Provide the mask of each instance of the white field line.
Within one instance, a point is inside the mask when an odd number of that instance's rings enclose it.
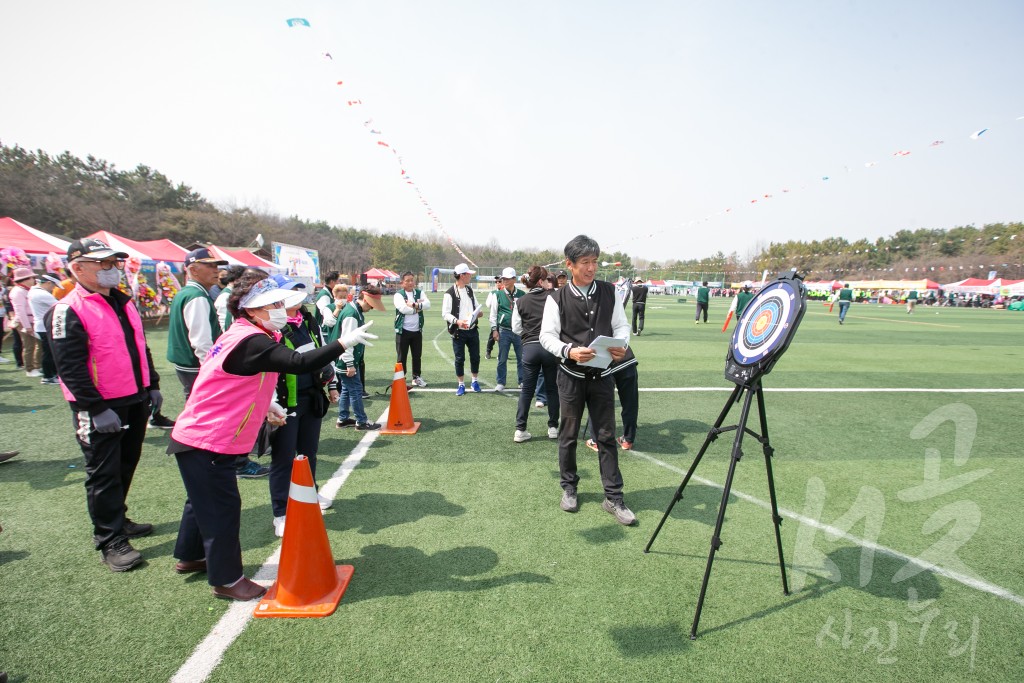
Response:
[[[917,559],[906,554],[868,540],[859,538],[832,526],[780,507],[778,510],[780,515],[794,520],[801,524],[808,525],[826,532],[832,537],[840,537],[858,546],[871,549],[876,552],[910,563],[924,570],[953,580],[965,586],[994,595],[1002,599],[1024,606],[1024,598],[1003,587]],[[684,476],[687,471],[634,449],[627,452],[632,455]],[[771,511],[770,503],[731,488],[730,493],[740,499]],[[725,486],[693,474],[690,479],[722,491]]]
[[[236,602],[232,604],[206,637],[196,648],[171,679],[171,683],[200,683],[206,680],[218,665],[227,649],[242,633],[252,618],[255,602]],[[320,495],[333,500],[340,488],[365,456],[370,446],[380,436],[378,430],[366,433],[331,477],[319,490]],[[278,545],[274,552],[259,569],[252,579],[258,583],[269,586],[276,580],[282,546]],[[386,422],[389,410],[385,410],[379,421]]]
[[[1024,393],[1024,388],[765,388],[764,393]],[[735,388],[725,387],[668,387],[664,388],[640,388],[639,392],[662,393],[705,392],[731,392]],[[428,388],[412,387],[409,393],[454,393],[454,389],[450,387],[444,388]],[[517,387],[506,387],[502,393],[515,393],[521,390]]]

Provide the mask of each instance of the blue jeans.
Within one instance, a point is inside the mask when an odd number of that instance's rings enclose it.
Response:
[[[845,300],[838,301],[839,307],[839,321],[842,322],[845,318],[848,309],[850,305],[850,302]]]
[[[350,415],[349,405],[351,402],[351,411],[359,425],[368,422],[364,407],[362,396],[363,388],[358,371],[351,378],[343,371],[339,371],[338,376],[341,381],[341,387],[338,420],[348,419]]]
[[[544,375],[543,373],[539,373],[537,377],[536,392],[536,399],[546,404],[548,401]]]
[[[497,364],[497,370],[496,383],[502,385],[506,385],[507,373],[507,364],[510,346],[514,347],[516,355],[517,371],[517,384],[521,385],[523,380],[522,367],[522,346],[521,337],[513,332],[510,328],[499,328],[499,352]]]

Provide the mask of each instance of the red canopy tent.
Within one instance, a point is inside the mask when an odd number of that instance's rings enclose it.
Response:
[[[228,249],[220,247],[211,244],[208,248],[212,254],[221,260],[226,260],[233,265],[242,265],[254,267],[270,271],[276,271],[281,269],[277,264],[267,261],[245,249]]]
[[[392,271],[375,267],[363,273],[368,280],[374,280],[379,281],[393,279],[398,279],[400,276]]]
[[[23,250],[28,254],[44,255],[53,252],[61,256],[66,255],[69,242],[29,226],[9,217],[0,218],[0,248],[17,247]]]
[[[163,261],[171,263],[183,263],[187,250],[168,239],[140,241],[128,239],[102,229],[88,236],[100,240],[111,246],[143,260],[156,262]]]

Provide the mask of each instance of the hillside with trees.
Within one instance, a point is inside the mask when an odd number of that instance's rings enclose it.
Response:
[[[180,244],[210,242],[229,247],[249,245],[258,233],[266,240],[298,245],[319,250],[322,268],[354,274],[373,266],[420,273],[431,267],[461,260],[441,235],[407,235],[364,230],[296,217],[285,218],[244,208],[215,206],[184,183],[176,183],[145,164],[126,171],[91,155],[83,160],[67,152],[58,155],[0,144],[0,216],[9,216],[47,232],[74,239],[102,229],[133,239],[169,238]],[[622,263],[602,269],[601,278],[638,273],[652,279],[723,279],[729,281],[752,279],[766,269],[773,273],[796,267],[813,279],[869,279],[928,278],[943,281],[984,276],[993,269],[1002,277],[1024,278],[1024,223],[1015,222],[941,229],[902,230],[889,237],[851,242],[838,236],[822,240],[773,243],[745,257],[720,252],[702,259],[649,261],[618,252],[602,255],[602,261]],[[522,270],[536,263],[554,263],[562,260],[561,245],[541,250],[509,250],[492,240],[485,244],[460,244],[479,266],[492,269],[510,265]]]

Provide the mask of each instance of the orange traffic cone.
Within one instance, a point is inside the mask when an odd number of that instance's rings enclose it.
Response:
[[[380,433],[385,434],[415,434],[419,428],[421,423],[413,421],[407,386],[405,382],[405,373],[401,363],[396,363],[387,423]]]
[[[308,460],[304,455],[297,455],[293,462],[291,483],[286,513],[286,522],[277,580],[267,592],[254,611],[254,617],[324,617],[333,614],[353,575],[354,567],[350,565],[335,566]]]

